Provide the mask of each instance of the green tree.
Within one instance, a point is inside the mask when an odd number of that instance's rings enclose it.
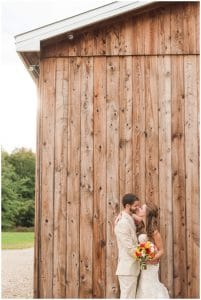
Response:
[[[19,226],[25,226],[29,227],[34,225],[34,193],[35,179],[35,154],[29,150],[24,149],[26,148],[22,148],[20,149],[16,149],[9,155],[6,151],[2,151],[2,230],[8,229],[12,227]]]
[[[5,228],[9,228],[14,226],[15,224],[15,216],[16,202],[18,198],[18,196],[16,188],[16,184],[13,184],[16,182],[17,178],[14,167],[10,164],[8,160],[9,156],[7,152],[3,151],[2,154],[2,227]]]
[[[18,182],[18,190],[19,196],[20,194],[23,199],[33,199],[34,197],[34,193],[35,185],[34,187],[35,179],[35,154],[30,150],[28,150],[24,148],[19,148],[21,149],[15,149],[12,153],[9,158],[9,162],[14,166],[15,170],[16,173],[19,179]]]

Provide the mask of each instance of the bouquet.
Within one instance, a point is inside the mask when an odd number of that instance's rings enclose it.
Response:
[[[134,253],[134,257],[138,260],[140,261],[140,266],[141,270],[146,269],[147,269],[146,261],[150,260],[154,258],[157,252],[157,248],[156,247],[152,242],[148,241],[147,241],[143,243],[139,243],[135,249]]]

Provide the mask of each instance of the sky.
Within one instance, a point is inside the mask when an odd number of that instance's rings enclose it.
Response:
[[[37,99],[36,88],[35,84],[15,50],[15,43],[14,36],[27,31],[77,14],[112,2],[114,1],[78,0],[80,1],[72,0],[26,0],[22,1],[12,0],[0,0],[0,15],[1,25],[0,29],[1,35],[0,46],[1,50],[0,54],[1,88],[0,126],[1,130],[0,135],[2,149],[10,153],[16,148],[24,147],[35,152],[36,148],[36,119]]]

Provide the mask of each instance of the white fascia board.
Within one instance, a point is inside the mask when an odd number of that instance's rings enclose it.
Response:
[[[40,41],[42,40],[34,38],[30,40],[26,40],[22,42],[20,42],[19,45],[17,41],[16,43],[16,51],[19,52],[40,52]]]
[[[57,22],[50,24],[28,32],[15,36],[16,44],[16,50],[19,52],[40,51],[40,42],[53,37],[82,28],[89,25],[99,22],[132,10],[145,6],[156,1],[139,1],[131,2],[117,1],[112,3],[80,14]]]

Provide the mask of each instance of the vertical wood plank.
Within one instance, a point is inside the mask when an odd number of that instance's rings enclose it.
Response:
[[[68,57],[69,55],[69,45],[68,41],[69,39],[67,38],[57,43],[56,56],[59,57]]]
[[[83,34],[83,38],[81,40],[81,56],[91,56],[93,55],[94,47],[94,39],[93,32],[86,32]]]
[[[184,46],[184,53],[187,54],[187,53],[191,54],[196,53],[196,15],[197,5],[194,4],[196,3],[188,2],[184,2],[183,5],[183,19],[184,37],[183,35],[184,41],[183,40]],[[182,13],[182,9],[181,7],[181,11]]]
[[[173,237],[174,275],[173,279],[174,285],[174,297],[179,298],[184,298],[187,294],[186,250],[186,216],[185,193],[185,147],[184,142],[185,138],[184,125],[184,110],[185,106],[184,97],[184,85],[183,78],[184,74],[183,61],[183,56],[171,56],[172,80],[172,122],[171,120],[172,126],[172,192],[173,214]]]
[[[41,49],[40,57],[43,58],[48,58],[55,57],[57,54],[57,43],[55,42],[51,43],[53,44],[47,45],[44,47],[42,44]]]
[[[194,3],[195,7],[194,7],[196,22],[196,53],[199,54],[200,52],[200,2]]]
[[[108,57],[107,60],[107,155],[107,222],[107,245],[106,268],[106,298],[112,298],[117,297],[118,291],[118,286],[117,277],[115,274],[116,268],[117,256],[116,239],[114,233],[114,220],[119,210],[119,57]]]
[[[139,198],[143,203],[145,200],[146,192],[145,183],[145,146],[146,140],[145,142],[146,137],[145,126],[145,68],[144,70],[145,62],[145,56],[135,56],[131,59],[133,59],[133,191]]]
[[[96,29],[93,33],[94,39],[94,46],[93,53],[94,57],[96,55],[105,55],[106,53],[106,32],[104,28],[100,28]]]
[[[159,190],[158,183],[158,77],[157,62],[157,58],[153,56],[145,57],[145,93],[146,121],[145,129],[146,141],[145,149],[146,157],[146,200],[153,202],[157,205],[159,205],[159,199],[158,194]]]
[[[172,232],[173,234],[172,221],[172,196],[171,157],[171,63],[170,56],[161,56],[157,58],[158,62],[158,95],[159,103],[158,101],[159,121],[159,189],[160,218],[160,226],[161,234],[163,241],[165,253],[161,260],[161,279],[167,287],[171,296],[173,296],[173,239]]]
[[[198,205],[201,205],[199,204],[200,194],[200,56],[197,55],[196,58],[197,76],[197,117],[197,130],[198,148],[198,189],[198,196],[197,194],[198,200]],[[197,274],[196,283],[197,295],[198,299],[200,296],[199,286],[200,276],[200,270],[198,260],[197,262],[197,269],[198,267]],[[200,250],[200,240],[199,236],[200,228],[200,215],[198,215],[197,226],[198,234],[197,232],[198,238],[198,242],[199,252]],[[200,255],[199,257],[199,263],[200,261]]]
[[[119,37],[120,31],[120,24],[118,23],[115,24],[107,26],[105,30],[106,30],[106,51],[107,55],[118,55],[119,53],[119,45],[120,41]]]
[[[197,86],[197,111],[198,117],[197,115],[198,125],[198,130],[197,134],[198,144],[198,181],[200,185],[200,56],[197,55],[196,58],[197,76],[197,82],[196,80]],[[199,185],[198,195],[198,199],[200,199],[200,187]],[[199,219],[199,223],[200,225],[200,221]]]
[[[188,291],[188,298],[195,298],[199,297],[199,208],[199,184],[198,180],[199,176],[198,171],[198,141],[197,137],[198,131],[198,123],[197,116],[198,118],[197,91],[197,75],[196,56],[184,56],[184,73],[185,95],[185,151],[186,173],[186,207],[187,229],[187,247]]]
[[[65,298],[66,282],[66,249],[67,245],[66,240],[66,204],[67,182],[67,110],[68,76],[68,59],[58,58],[56,66],[56,86],[55,119],[55,166],[54,173],[55,179],[54,202],[54,263],[53,286],[53,298]]]
[[[144,38],[145,34],[143,24],[145,17],[145,16],[143,13],[142,15],[136,16],[133,17],[133,55],[144,55],[145,51],[145,40]]]
[[[119,196],[120,202],[120,208],[123,209],[122,205],[121,200],[124,194],[133,192],[133,178],[132,173],[133,175],[132,154],[132,127],[133,129],[132,112],[133,95],[132,86],[132,56],[127,57],[120,57],[120,72],[119,101],[119,180],[120,198]]]
[[[134,40],[133,39],[133,21],[131,17],[127,18],[129,19],[123,21],[120,25],[119,38],[119,54],[122,55],[132,55],[133,51]]]
[[[106,274],[106,220],[106,151],[106,57],[94,57],[94,209],[93,232],[93,261],[95,262],[93,265],[93,298],[105,298]]]
[[[170,18],[170,22],[171,34],[170,32],[171,38],[171,44],[170,49],[172,54],[182,54],[184,51],[184,35],[183,16],[183,6],[182,2],[178,2],[171,5],[170,12],[171,17]]]
[[[80,203],[80,295],[79,293],[80,298],[92,298],[92,262],[93,230],[92,232],[93,226],[93,58],[91,57],[88,58],[84,57],[81,61],[81,109],[81,180]]]
[[[170,31],[170,7],[160,7],[162,8],[158,9],[158,52],[156,53],[161,54],[170,54],[170,42],[171,38]]]
[[[144,36],[144,53],[145,55],[149,54],[157,54],[158,50],[158,17],[156,9],[151,11],[144,14],[143,26]]]
[[[43,298],[52,298],[53,294],[53,287],[52,289],[53,281],[53,229],[54,197],[54,135],[55,113],[55,59],[45,59],[43,62],[44,73],[43,80],[43,90],[41,99],[42,103],[42,177],[41,188],[42,192],[41,207],[41,250],[40,248],[41,254],[40,267],[41,271],[40,284],[40,296]]]
[[[41,87],[43,83],[43,64],[40,64],[40,73],[39,82],[37,86],[37,108],[36,123],[37,129],[36,127],[37,132],[36,137],[36,151],[35,174],[35,206],[34,229],[34,273],[33,292],[34,298],[39,298],[40,292],[39,288],[40,274],[40,242],[41,244],[40,237],[40,223],[41,219],[40,216],[41,212],[40,208],[41,202],[41,187],[40,183],[41,177],[41,120],[42,116],[41,103]]]
[[[68,39],[68,48],[69,56],[80,56],[81,52],[81,41],[83,37],[83,34],[81,33],[76,33],[75,32],[74,37],[72,40]]]
[[[80,212],[80,60],[79,56],[74,58],[70,58],[69,65],[69,94],[68,117],[68,159],[67,164],[68,168],[67,175],[68,175],[67,182],[67,276],[66,297],[75,298],[79,298],[79,267],[80,237],[79,232],[80,224],[79,220]]]

